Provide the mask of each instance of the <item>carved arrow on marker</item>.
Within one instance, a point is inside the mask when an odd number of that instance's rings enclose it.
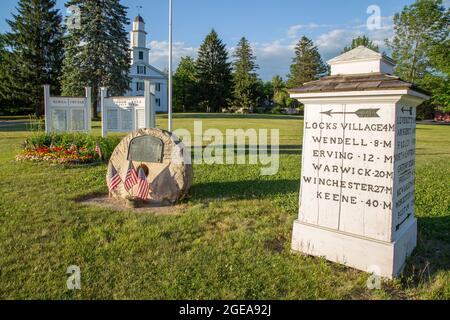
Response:
[[[403,224],[411,217],[411,214],[408,214],[406,218],[396,226],[396,231],[398,231]]]
[[[354,114],[358,116],[360,118],[379,118],[378,111],[381,109],[360,109],[355,112],[333,112],[333,110],[330,110],[325,112],[321,112],[321,114],[325,114],[331,117],[332,117],[333,114],[345,114],[343,115],[350,114]]]

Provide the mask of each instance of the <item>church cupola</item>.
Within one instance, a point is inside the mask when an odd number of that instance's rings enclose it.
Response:
[[[146,46],[146,36],[147,34],[145,30],[145,23],[143,19],[139,14],[134,20],[133,22],[133,26],[131,34],[131,46],[132,48],[136,47],[145,48]]]
[[[147,48],[147,33],[145,30],[145,23],[143,18],[139,15],[134,19],[131,34],[130,44],[131,50],[131,56],[132,64],[140,64],[140,65],[149,63],[149,53],[150,49]],[[139,67],[135,66],[133,67],[140,70],[144,68],[143,66]]]

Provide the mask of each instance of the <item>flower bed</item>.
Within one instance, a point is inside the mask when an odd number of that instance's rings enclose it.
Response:
[[[54,164],[66,164],[71,165],[92,163],[107,160],[110,158],[112,152],[119,142],[119,138],[113,138],[103,139],[84,134],[50,134],[40,133],[29,138],[24,142],[23,149],[16,157],[16,161],[23,161],[42,162]]]
[[[52,147],[46,147],[28,148],[24,150],[18,155],[17,154],[16,160],[21,161],[26,161],[45,162],[59,164],[78,164],[91,163],[95,160],[101,160],[100,156],[91,150],[87,150],[87,148],[81,148],[73,147],[69,149],[62,147],[50,146]]]

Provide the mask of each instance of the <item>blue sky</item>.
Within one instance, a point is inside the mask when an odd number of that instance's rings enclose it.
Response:
[[[314,0],[202,0],[173,0],[174,10],[174,46],[175,64],[182,55],[190,55],[195,57],[197,49],[208,32],[214,27],[231,51],[241,37],[245,36],[252,44],[260,66],[259,74],[266,80],[277,74],[286,77],[293,54],[293,46],[303,34],[312,38],[318,46],[324,59],[328,60],[341,52],[342,48],[354,37],[365,33],[384,49],[384,39],[392,36],[392,16],[406,5],[413,3],[413,0]],[[140,12],[147,24],[148,44],[151,49],[151,63],[162,69],[167,67],[167,42],[168,0],[121,0],[129,9],[129,17],[133,18],[138,12],[137,6],[143,6]],[[4,19],[9,19],[17,3],[17,0],[0,0],[0,31],[4,32],[9,29]],[[371,31],[367,29],[366,22],[370,15],[367,12],[367,8],[374,4],[380,7],[382,19],[380,28]],[[57,0],[58,6],[65,14],[64,1]]]

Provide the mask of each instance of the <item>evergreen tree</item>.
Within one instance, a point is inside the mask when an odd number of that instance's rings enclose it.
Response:
[[[59,80],[63,51],[62,39],[64,31],[62,25],[62,17],[55,7],[55,0],[20,0],[17,7],[17,11],[12,20],[6,20],[12,30],[6,36],[11,52],[6,54],[7,64],[10,70],[6,72],[8,78],[6,90],[9,97],[13,96],[32,108],[37,115],[42,115],[44,111],[43,90],[43,84],[51,84],[54,91],[59,91]]]
[[[180,111],[186,112],[187,111],[195,111],[198,104],[198,81],[196,77],[196,71],[195,60],[188,56],[186,57],[182,57],[177,69],[173,77],[174,103],[174,108]]]
[[[405,6],[401,13],[394,14],[394,29],[395,33],[393,39],[386,42],[388,46],[393,52],[393,57],[397,62],[396,73],[403,79],[410,82],[415,82],[424,77],[430,66],[430,50],[448,37],[449,10],[444,8],[442,0],[418,0],[410,6]]]
[[[66,54],[64,58],[62,82],[63,95],[81,95],[85,86],[90,86],[94,94],[93,101],[93,116],[97,117],[97,102],[99,98],[99,89],[107,86],[111,95],[122,95],[129,89],[130,77],[128,76],[130,65],[129,42],[125,26],[130,24],[127,15],[127,8],[121,4],[119,0],[69,0],[65,6],[75,6],[79,8],[81,16],[80,28],[71,28],[65,41]]]
[[[4,114],[8,113],[7,108],[11,106],[11,102],[10,81],[10,72],[11,70],[9,64],[11,52],[7,50],[7,42],[5,38],[4,34],[0,34],[0,81],[1,85],[0,88],[0,114]]]
[[[196,65],[197,72],[201,93],[201,103],[208,112],[219,112],[223,107],[227,107],[229,98],[231,97],[231,88],[232,82],[231,65],[228,61],[228,53],[225,45],[213,29],[205,39],[199,50]]]
[[[358,36],[357,38],[353,39],[351,44],[349,47],[345,47],[343,53],[347,52],[358,47],[359,46],[364,46],[377,52],[379,52],[379,47],[371,40],[366,36],[364,35],[362,36]]]
[[[301,87],[304,83],[318,79],[327,73],[328,69],[327,65],[323,62],[318,49],[311,40],[304,36],[297,44],[295,50],[295,56],[293,60],[288,77],[288,88]]]
[[[256,63],[256,58],[250,45],[250,44],[244,36],[238,43],[234,56],[235,60],[233,64],[233,97],[235,106],[252,110],[258,106],[259,99],[258,84],[258,77],[255,71],[259,68]]]

